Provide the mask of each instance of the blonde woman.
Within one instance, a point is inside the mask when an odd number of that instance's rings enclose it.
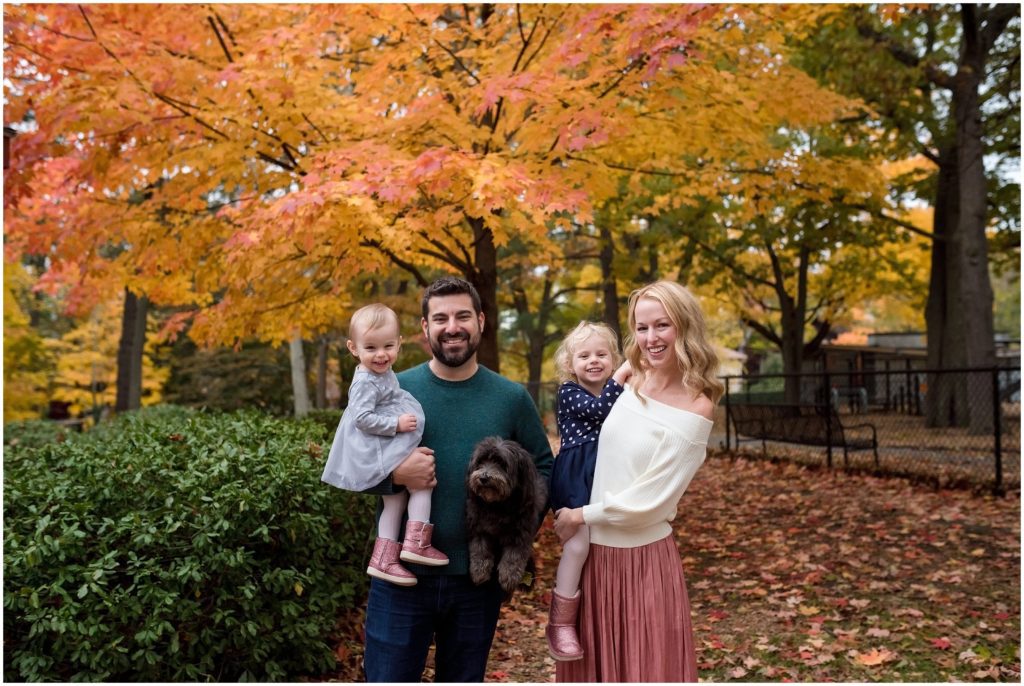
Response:
[[[560,682],[697,682],[696,661],[689,602],[679,552],[670,527],[680,499],[705,457],[714,408],[725,388],[716,377],[718,361],[707,334],[704,317],[697,300],[685,287],[670,281],[659,281],[634,291],[629,297],[626,355],[634,374],[606,419],[599,438],[596,469],[589,504],[556,512],[555,531],[564,543],[584,525],[590,530],[590,552],[583,570],[578,628],[584,659],[556,664],[556,679]]]

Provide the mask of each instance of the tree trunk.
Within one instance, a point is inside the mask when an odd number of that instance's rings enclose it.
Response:
[[[317,374],[316,379],[315,408],[324,410],[327,406],[327,399],[326,395],[328,367],[328,340],[327,336],[320,336],[318,340]]]
[[[146,325],[148,306],[148,299],[144,296],[137,296],[126,288],[122,320],[122,329],[118,351],[115,411],[122,412],[137,409],[141,406],[142,384],[142,365],[146,334]]]
[[[307,385],[305,357],[302,338],[297,336],[290,341],[289,346],[294,403],[295,417],[305,417],[310,411],[310,403]]]
[[[540,408],[540,390],[542,379],[542,367],[544,359],[544,350],[546,337],[543,328],[539,328],[531,332],[529,337],[528,364],[528,378],[527,389],[536,406]]]
[[[781,263],[772,245],[766,245],[771,263],[774,280],[774,286],[779,301],[781,340],[780,349],[783,361],[783,372],[787,375],[784,380],[784,403],[792,405],[801,404],[801,374],[803,370],[804,334],[808,283],[807,276],[809,261],[809,250],[805,247],[801,248],[799,261],[797,265],[797,291],[795,300],[786,290],[786,283]]]
[[[934,212],[930,282],[925,314],[927,335],[927,366],[931,369],[952,369],[966,366],[965,338],[961,335],[965,314],[957,305],[956,294],[959,290],[960,268],[952,257],[959,220],[959,185],[956,144],[948,144],[940,149]],[[929,374],[925,398],[925,411],[926,425],[934,428],[966,426],[968,422],[967,403],[967,388],[962,374]]]
[[[791,302],[782,308],[781,331],[782,343],[780,347],[783,363],[783,372],[787,375],[784,379],[784,403],[788,405],[796,405],[801,404],[800,389],[800,378],[798,374],[802,371],[803,355],[803,325],[802,318],[797,313]]]
[[[601,247],[599,256],[602,279],[602,292],[604,315],[604,320],[614,331],[621,348],[623,341],[623,335],[620,320],[620,313],[616,278],[614,268],[614,242],[611,230],[603,221],[600,230]]]
[[[478,362],[495,372],[500,373],[498,344],[499,314],[497,303],[497,252],[490,229],[486,228],[482,218],[470,217],[469,221],[474,233],[474,263],[465,277],[474,285],[480,296],[485,322],[477,357]]]
[[[513,301],[518,317],[517,329],[526,341],[527,351],[526,355],[528,375],[527,388],[535,404],[540,408],[540,391],[545,349],[550,340],[547,329],[554,303],[552,299],[553,282],[550,273],[545,275],[541,296],[536,315],[532,314],[525,289],[518,285],[514,286]]]
[[[967,367],[992,367],[995,363],[993,305],[993,296],[988,268],[986,225],[987,190],[983,159],[984,149],[979,90],[984,74],[984,53],[976,7],[964,3],[961,8],[964,35],[961,65],[954,80],[953,107],[956,121],[957,163],[959,186],[959,214],[956,233],[951,245],[959,273],[956,307],[964,314],[964,326],[956,332],[965,340],[965,362]],[[989,434],[993,430],[991,375],[978,374],[969,379],[970,395],[968,399],[969,429],[972,434]]]

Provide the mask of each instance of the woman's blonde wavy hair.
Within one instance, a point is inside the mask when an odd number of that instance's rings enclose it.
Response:
[[[630,382],[637,395],[647,373],[635,333],[635,308],[640,299],[652,299],[662,304],[676,329],[675,352],[684,385],[706,395],[716,404],[724,394],[724,384],[716,377],[720,361],[708,337],[706,322],[698,301],[688,289],[673,281],[662,280],[634,290],[630,295],[628,303],[628,321],[629,329],[625,341],[625,354],[633,369],[633,378]]]
[[[598,322],[582,321],[565,337],[555,353],[554,361],[560,382],[574,381],[578,383],[578,378],[573,371],[572,360],[574,354],[578,347],[593,335],[597,336],[606,343],[612,357],[612,372],[622,363],[622,356],[619,350],[618,341],[615,333],[607,324]]]

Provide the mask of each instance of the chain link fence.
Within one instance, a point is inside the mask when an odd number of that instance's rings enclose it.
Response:
[[[991,487],[996,493],[1020,486],[1020,421],[1021,381],[1019,365],[989,368],[949,370],[909,369],[725,377],[725,447],[729,450],[759,449],[763,455],[829,466],[928,479],[944,485],[966,484]]]

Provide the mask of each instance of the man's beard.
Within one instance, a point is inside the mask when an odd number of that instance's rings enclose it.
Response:
[[[480,342],[480,335],[460,334],[450,335],[442,334],[435,338],[430,338],[430,347],[435,358],[444,365],[453,368],[460,367],[476,353]],[[466,347],[462,352],[453,351],[446,351],[443,345],[445,341],[460,340],[466,341]]]

